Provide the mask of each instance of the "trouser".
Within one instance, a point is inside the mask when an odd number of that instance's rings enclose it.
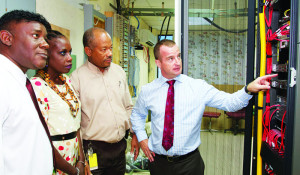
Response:
[[[150,173],[152,175],[204,175],[204,171],[205,167],[203,160],[199,151],[196,148],[196,150],[186,155],[174,157],[175,158],[170,158],[164,155],[161,155],[155,154],[154,161],[149,163]]]
[[[127,145],[127,141],[123,138],[122,140],[116,143],[109,143],[101,141],[85,140],[83,140],[83,145],[85,153],[87,154],[90,147],[92,148],[93,152],[97,154],[98,169],[94,170],[91,171],[93,175],[124,175],[125,173],[126,165],[125,152]]]

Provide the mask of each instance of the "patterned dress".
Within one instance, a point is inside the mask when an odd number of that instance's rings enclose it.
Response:
[[[32,77],[31,81],[39,103],[39,106],[44,117],[48,127],[51,135],[61,135],[70,133],[75,132],[80,128],[81,114],[81,105],[79,99],[79,109],[75,118],[70,111],[70,107],[55,91],[51,89],[45,81],[41,78],[37,77]],[[54,146],[55,146],[64,159],[72,165],[75,166],[78,156],[78,141],[77,137],[69,140],[59,141],[53,141]],[[66,81],[71,89],[74,93],[75,96],[76,94],[71,84],[69,77],[65,75],[63,75],[66,79]],[[65,85],[56,85],[60,92],[65,93],[66,89]],[[70,94],[67,94],[66,97],[75,106]],[[57,170],[57,175],[66,174],[58,170]]]

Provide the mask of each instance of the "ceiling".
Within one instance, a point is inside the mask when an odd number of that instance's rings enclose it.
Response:
[[[242,30],[247,28],[247,6],[248,0],[189,0],[189,16],[200,17],[213,17],[213,22],[220,27],[229,30],[233,31]],[[122,14],[127,15],[134,15],[140,18],[151,27],[155,29],[160,30],[163,22],[166,16],[172,16],[170,21],[168,31],[174,31],[174,16],[175,0],[121,0]],[[211,25],[199,25],[195,26],[189,26],[189,30],[219,30],[215,26]],[[88,3],[95,4],[103,0],[64,0],[73,4]],[[167,17],[164,24],[163,30],[166,31],[169,17]],[[161,9],[165,10],[164,11],[164,16],[162,16]],[[116,0],[115,3],[110,7],[116,7]]]
[[[235,31],[240,30],[246,29],[247,23],[247,8],[248,0],[189,0],[189,16],[200,17],[213,17],[213,22],[222,28]],[[150,8],[154,9],[158,8],[162,8],[162,2],[164,2],[164,9],[175,9],[175,0],[130,0],[129,7],[130,9],[133,1],[134,3],[134,8]],[[160,30],[165,16],[140,16],[147,24],[153,28]],[[189,26],[189,30],[220,30],[215,27],[211,25],[201,25],[196,26]],[[174,31],[174,16],[171,17],[169,28],[170,31]],[[167,18],[164,24],[163,30],[167,30],[167,22],[169,18]]]
[[[129,7],[130,8],[132,8],[132,4],[134,1],[134,8],[141,8],[158,9],[162,9],[163,6],[165,9],[169,9],[173,11],[169,24],[169,31],[174,31],[174,25],[175,27],[174,18],[175,0],[130,0]],[[155,29],[160,30],[163,22],[166,16],[162,16],[162,13],[158,11],[149,11],[146,13],[154,14],[158,16],[138,16],[143,19],[145,23],[146,23],[150,26]],[[166,31],[169,18],[170,17],[167,17],[164,23],[164,28],[162,29]],[[163,15],[171,15],[171,12],[164,12]],[[128,5],[128,1],[126,0],[124,1],[127,1],[126,5]],[[162,2],[164,2],[164,5],[162,5]],[[139,15],[138,12],[137,15]]]

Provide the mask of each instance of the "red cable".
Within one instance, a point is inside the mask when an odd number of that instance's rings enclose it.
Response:
[[[268,136],[268,129],[266,125],[265,124],[267,110],[266,110],[263,115],[263,122],[262,122],[264,129],[262,139],[262,141],[266,141],[266,137]],[[267,120],[266,123],[268,123]]]
[[[266,141],[266,137],[268,136],[269,130],[267,127],[269,127],[270,123],[270,121],[269,116],[266,116],[266,113],[270,111],[272,108],[276,107],[280,107],[280,105],[276,104],[271,106],[267,109],[267,107],[263,115],[263,119],[262,123],[264,127],[264,130],[262,140],[265,141]]]
[[[284,119],[286,115],[286,110],[282,118],[281,125],[281,142],[279,150],[280,153],[281,151],[281,149],[282,147],[284,151],[284,146],[283,141],[285,134],[285,130],[286,126],[283,131],[283,127]]]
[[[275,109],[271,115],[270,117],[269,124],[269,132],[270,130],[270,124],[273,116],[276,111],[279,111],[279,109]],[[268,134],[269,139],[270,137],[270,135]]]
[[[146,47],[143,45],[142,44],[143,50],[143,55],[145,59],[143,60],[147,63],[149,62],[148,53],[147,47]],[[145,54],[146,54],[146,55],[145,56]],[[145,57],[146,57],[147,58],[145,58]]]
[[[273,6],[271,6],[270,0],[267,0],[265,3],[264,8],[264,12],[265,22],[268,28],[266,35],[266,40],[269,41],[269,39],[272,35],[272,31],[271,27],[272,19],[273,10]],[[266,10],[268,6],[268,10],[269,14],[267,19],[266,13]]]
[[[266,64],[267,68],[266,72],[267,74],[271,74],[272,72],[272,46],[271,42],[267,42],[266,44],[266,48],[267,62]],[[270,82],[270,78],[268,81]],[[271,101],[266,102],[268,103]]]
[[[280,39],[276,38],[280,35],[281,36],[285,35],[289,35],[290,32],[289,29],[286,29],[289,25],[290,24],[286,24],[280,27],[280,28],[275,31],[277,32],[275,32],[269,37],[269,41],[275,40],[279,40],[280,42]],[[286,30],[284,30],[285,28]]]

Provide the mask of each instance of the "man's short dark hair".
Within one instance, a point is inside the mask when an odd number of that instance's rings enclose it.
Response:
[[[45,26],[45,27],[47,31],[51,30],[51,26],[49,22],[41,15],[40,14],[22,10],[14,10],[4,14],[0,19],[0,30],[11,30],[10,26],[11,22],[15,22],[18,23],[23,21],[28,22],[29,22],[33,21],[38,22]]]
[[[156,60],[158,60],[160,56],[160,47],[163,45],[170,47],[172,47],[177,44],[172,40],[164,39],[162,40],[161,40],[155,45],[154,50],[154,55]]]

